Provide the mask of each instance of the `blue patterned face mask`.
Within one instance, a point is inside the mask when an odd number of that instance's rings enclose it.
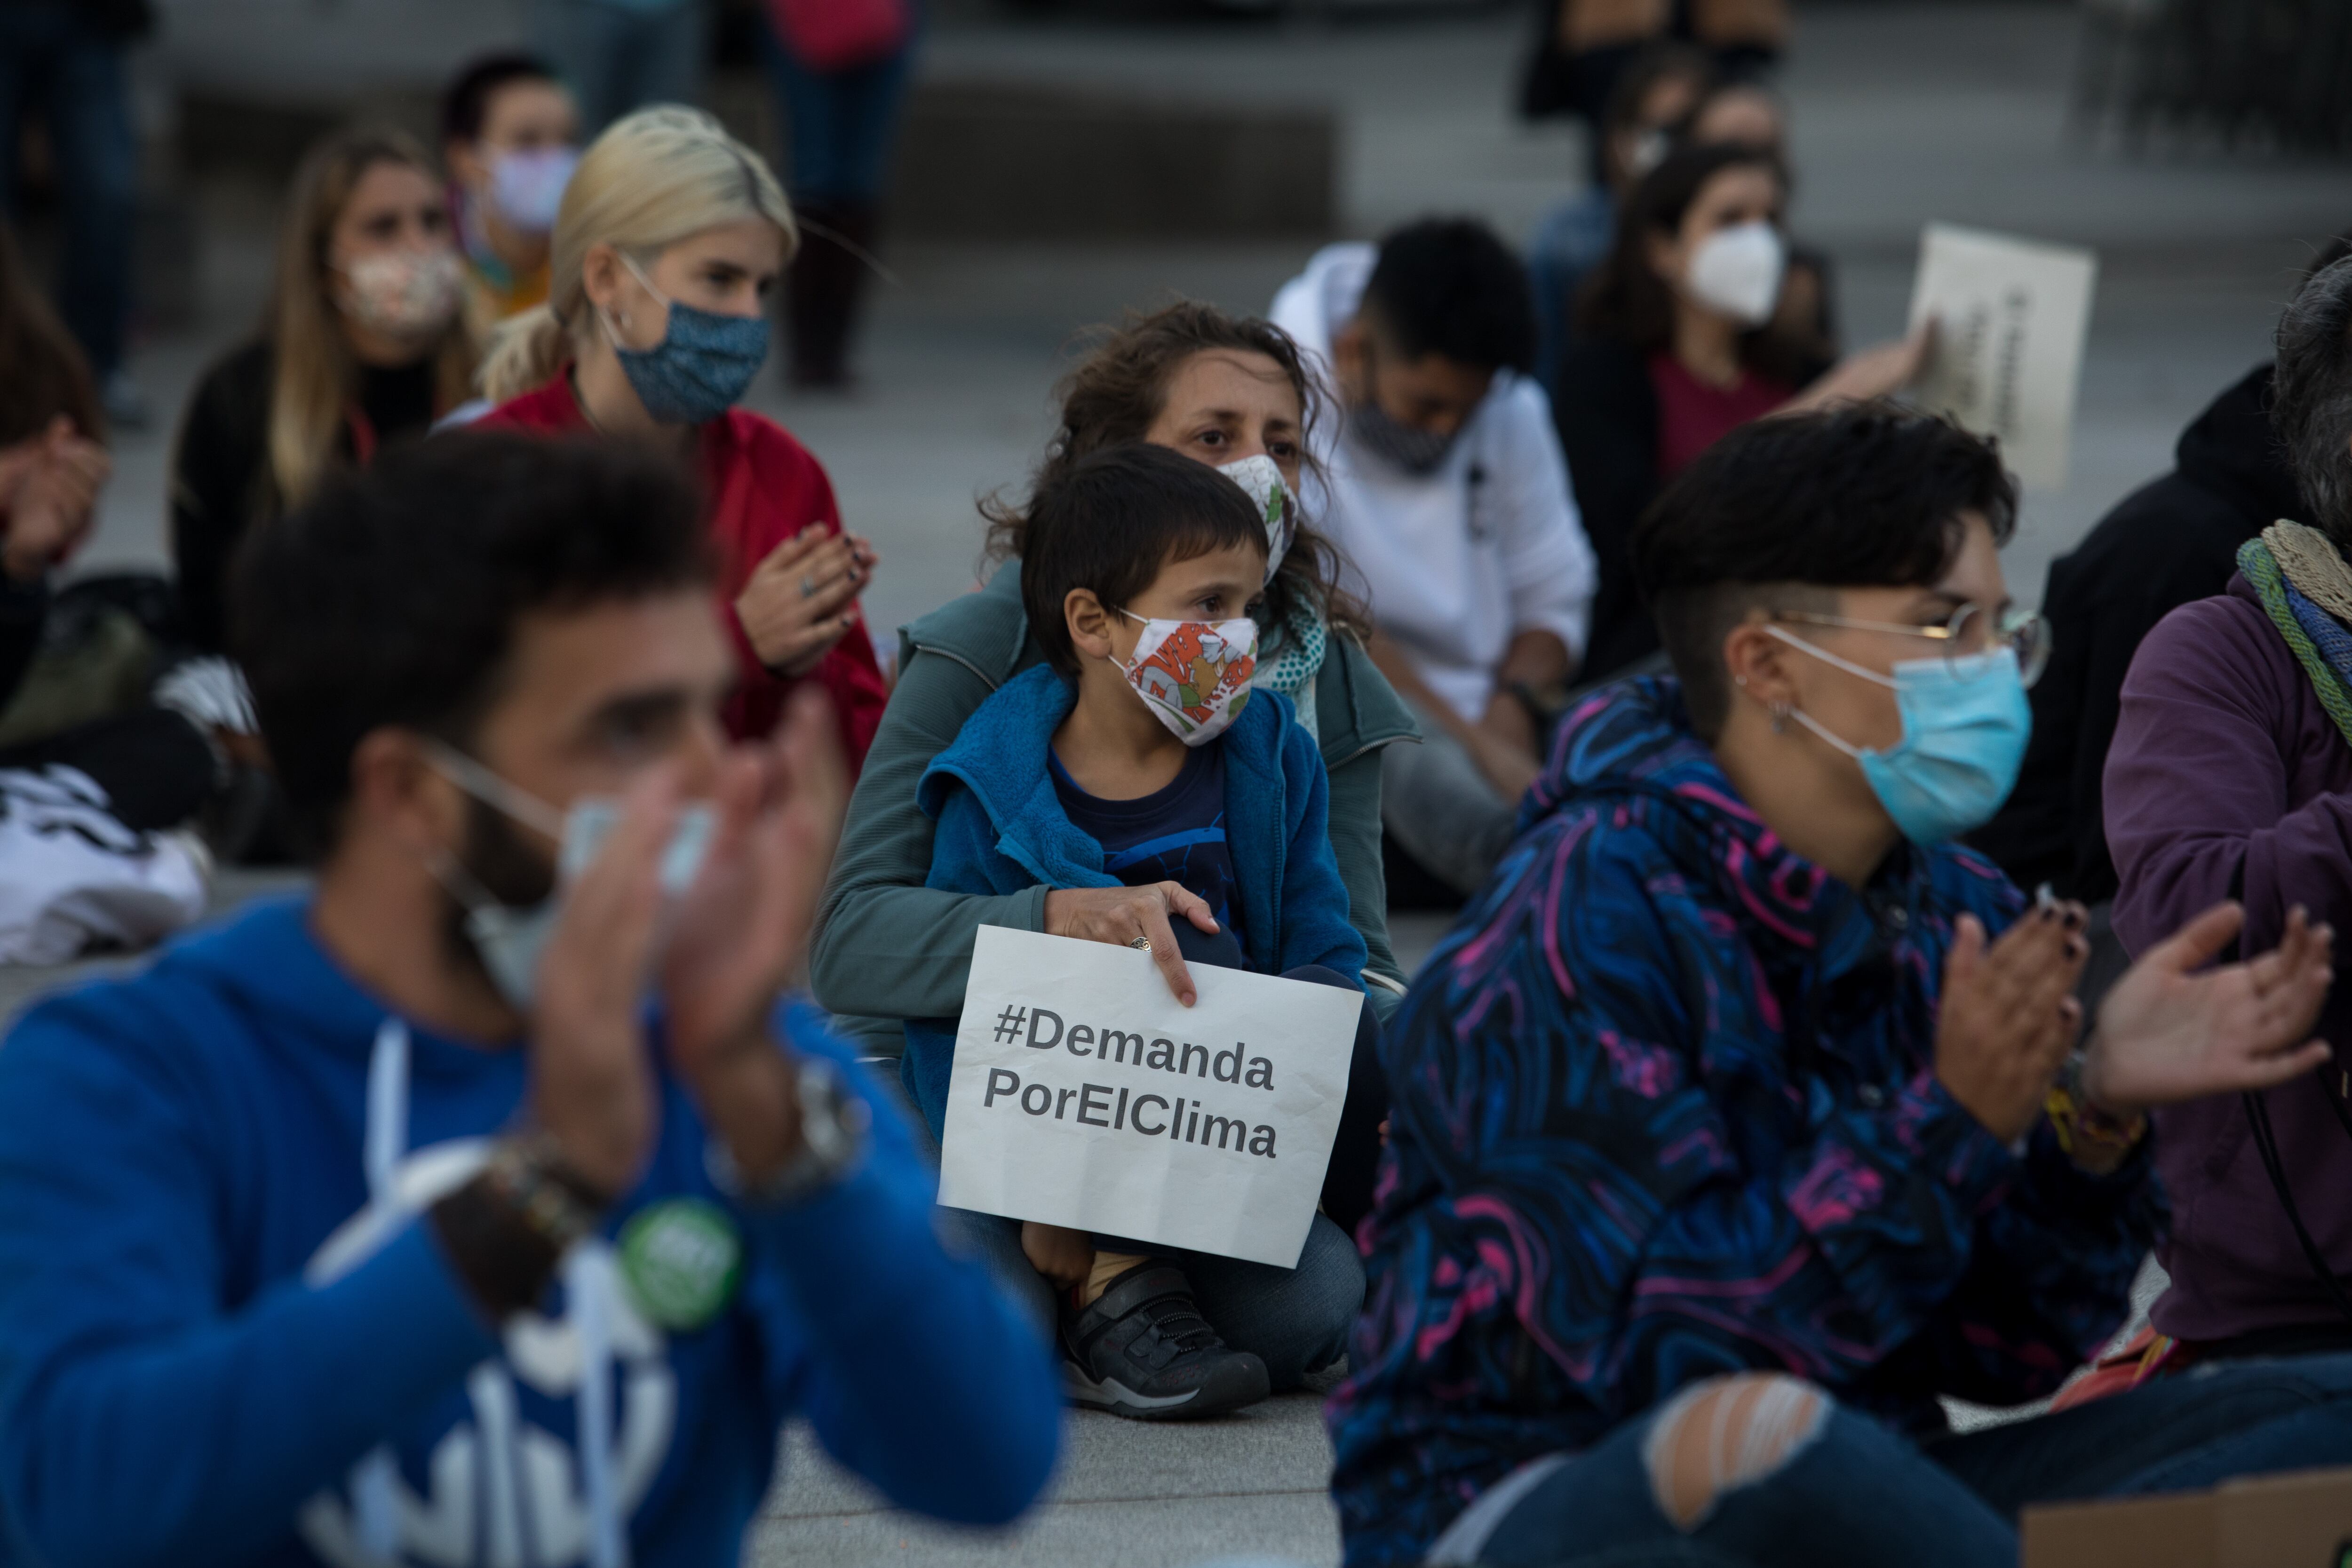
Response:
[[[1903,726],[1902,741],[1884,750],[1857,748],[1832,733],[1800,709],[1790,715],[1821,739],[1856,761],[1874,793],[1905,838],[1922,845],[1942,842],[1981,826],[1992,817],[2015,784],[2031,732],[2032,713],[2017,653],[2006,647],[1968,656],[1901,661],[1884,676],[1774,627],[1771,634],[1816,658],[1895,691]]]
[[[707,311],[661,296],[634,260],[623,256],[624,262],[646,289],[667,307],[667,324],[662,342],[648,351],[625,348],[607,318],[604,326],[628,380],[649,416],[659,424],[698,425],[720,415],[742,395],[766,359],[771,326],[765,316],[740,317]]]

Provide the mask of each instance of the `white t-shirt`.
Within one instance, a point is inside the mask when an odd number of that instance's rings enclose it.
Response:
[[[1314,438],[1323,480],[1309,471],[1304,500],[1307,516],[1346,557],[1349,586],[1365,597],[1381,629],[1398,644],[1433,690],[1468,720],[1477,720],[1493,693],[1497,668],[1514,635],[1526,630],[1551,631],[1580,658],[1585,647],[1597,575],[1596,559],[1581,526],[1545,394],[1535,381],[1503,369],[1436,470],[1415,477],[1349,438],[1328,359],[1331,339],[1356,313],[1378,252],[1370,244],[1343,243],[1323,248],[1276,297],[1271,318],[1297,341],[1331,395]]]

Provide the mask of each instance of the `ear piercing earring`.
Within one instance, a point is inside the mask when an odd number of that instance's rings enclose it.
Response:
[[[1770,728],[1775,734],[1783,732],[1791,711],[1790,706],[1787,701],[1777,700],[1769,704],[1771,716]]]

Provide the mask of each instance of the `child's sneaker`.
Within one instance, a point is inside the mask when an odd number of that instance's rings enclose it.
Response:
[[[1268,1373],[1259,1356],[1229,1349],[1199,1312],[1188,1282],[1180,1268],[1149,1260],[1115,1278],[1095,1303],[1063,1319],[1064,1372],[1068,1396],[1077,1405],[1138,1419],[1186,1419],[1218,1415],[1258,1403],[1270,1393]]]

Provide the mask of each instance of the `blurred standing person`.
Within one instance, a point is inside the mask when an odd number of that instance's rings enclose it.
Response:
[[[790,184],[803,241],[786,279],[786,313],[792,350],[791,380],[799,388],[842,390],[852,384],[848,352],[873,248],[878,237],[879,209],[915,49],[916,24],[911,0],[771,0],[761,43],[771,79],[790,126]]]
[[[857,603],[878,559],[868,542],[845,532],[829,478],[816,459],[779,425],[735,405],[764,363],[770,334],[766,302],[798,242],[793,212],[763,161],[701,111],[668,106],[642,110],[614,124],[586,150],[566,192],[553,237],[550,302],[510,321],[484,367],[483,391],[496,405],[481,424],[645,443],[698,472],[709,529],[720,556],[719,589],[741,679],[725,708],[729,731],[740,739],[770,733],[795,684],[814,679],[830,692],[853,770],[862,765],[887,695]]]
[[[1633,528],[1659,489],[1723,436],[1754,419],[1891,394],[1913,379],[1927,341],[1923,333],[1831,363],[1826,345],[1778,321],[1789,253],[1783,225],[1788,179],[1770,151],[1730,143],[1681,148],[1648,174],[1631,196],[1613,248],[1578,301],[1578,339],[1563,363],[1554,413],[1587,531],[1598,553],[1600,584],[1585,679],[1604,678],[1658,649],[1657,629],[1634,595],[1628,545]]]
[[[483,58],[464,70],[445,96],[442,116],[444,162],[448,172],[451,216],[464,262],[468,328],[484,342],[498,323],[546,300],[550,240],[564,188],[579,158],[579,111],[572,95],[545,63],[529,56],[509,54]]]
[[[1778,63],[1791,26],[1787,0],[1539,0],[1544,26],[1522,79],[1519,112],[1528,120],[1571,114],[1598,128],[1619,82],[1646,47],[1664,37],[1688,42],[1710,56],[1720,70],[1749,75]],[[1602,149],[1594,146],[1596,180]]]
[[[593,137],[616,120],[639,108],[658,103],[699,104],[710,46],[710,24],[706,0],[530,0],[529,30],[533,53],[553,65],[574,92],[586,132]]]
[[[1355,572],[1377,628],[1369,644],[1375,665],[1413,709],[1425,739],[1382,753],[1383,820],[1388,838],[1429,877],[1461,894],[1475,889],[1508,842],[1519,797],[1537,774],[1544,713],[1584,656],[1594,569],[1543,393],[1529,376],[1534,334],[1526,272],[1493,232],[1473,220],[1427,219],[1394,231],[1380,243],[1328,246],[1277,294],[1271,318],[1330,374],[1329,397],[1342,416],[1310,433],[1316,466],[1305,475],[1305,502]]]
[[[217,654],[225,648],[225,580],[235,549],[252,523],[300,506],[331,468],[366,464],[387,444],[421,434],[465,398],[473,373],[477,348],[462,320],[460,270],[445,196],[425,151],[403,132],[362,126],[330,135],[304,159],[279,227],[274,290],[260,332],[214,365],[200,381],[179,434],[172,483],[173,545],[187,637],[198,649]]]
[[[13,215],[19,204],[18,136],[31,111],[39,110],[47,130],[66,218],[58,293],[60,312],[91,367],[111,423],[127,429],[142,427],[150,416],[146,402],[122,365],[131,305],[131,267],[139,162],[125,62],[130,44],[152,26],[149,0],[8,0],[0,5],[0,200]]]
[[[2322,921],[2352,916],[2352,258],[2316,272],[2288,304],[2278,327],[2270,416],[2300,489],[2301,519],[2276,521],[2242,547],[2225,594],[2177,608],[2145,637],[2126,677],[2105,773],[2105,827],[2118,879],[2114,927],[2128,951],[2144,953],[2198,900],[2226,896],[2243,901],[2247,952],[2275,940],[2297,906]],[[2177,1215],[2161,1259],[2171,1280],[2150,1314],[2155,1331],[2175,1342],[2170,1363],[2352,1349],[2352,1310],[2342,1283],[2352,1268],[2352,1145],[2345,1126],[2345,1057],[2262,1095],[2180,1106],[2159,1117],[2157,1163]],[[2352,986],[2331,990],[2318,1028],[2332,1042],[2352,1038]]]

